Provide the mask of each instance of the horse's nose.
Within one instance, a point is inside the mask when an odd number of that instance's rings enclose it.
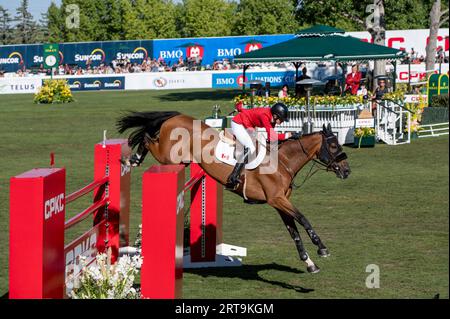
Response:
[[[345,168],[343,174],[344,172],[344,178],[346,178],[350,175],[351,171],[350,168]]]

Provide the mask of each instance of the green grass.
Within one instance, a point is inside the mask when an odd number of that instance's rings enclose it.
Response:
[[[307,273],[304,264],[300,262],[294,245],[276,211],[267,205],[246,205],[234,194],[224,191],[224,239],[226,243],[247,247],[248,251],[243,268],[184,270],[184,298],[431,298],[439,292],[442,299],[449,297],[449,264],[448,193],[449,189],[448,140],[446,136],[415,140],[410,145],[390,146],[378,144],[373,149],[355,149],[345,146],[352,172],[351,176],[343,182],[330,173],[319,172],[292,196],[292,201],[308,218],[332,254],[328,259],[318,259],[315,249],[302,229],[301,234],[312,259],[321,267],[321,272],[313,275]],[[93,175],[93,145],[101,140],[103,130],[108,129],[108,137],[119,137],[114,128],[115,120],[124,110],[176,110],[200,118],[210,116],[213,104],[220,104],[224,113],[231,111],[233,91],[194,90],[190,91],[152,91],[75,93],[76,102],[68,105],[34,105],[31,95],[0,95],[0,243],[0,296],[8,291],[8,214],[9,178],[34,167],[48,167],[50,151],[55,153],[57,167],[67,167],[67,191],[71,192],[89,182]],[[131,239],[135,239],[140,217],[140,192],[142,171],[155,162],[149,155],[143,167],[133,170],[132,177]],[[369,289],[365,287],[366,267],[371,263],[380,267],[380,289]],[[68,216],[88,205],[89,198],[69,206]],[[71,239],[83,231],[82,225],[70,233]],[[302,183],[306,170],[296,178],[297,185]]]

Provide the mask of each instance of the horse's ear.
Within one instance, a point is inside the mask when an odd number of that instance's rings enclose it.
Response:
[[[332,131],[331,125],[329,122],[327,126],[327,130],[330,134]]]
[[[325,125],[324,123],[323,126],[323,132],[326,132],[327,130],[326,126]]]

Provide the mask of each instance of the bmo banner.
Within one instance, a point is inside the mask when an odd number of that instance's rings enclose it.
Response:
[[[244,82],[254,80],[260,80],[264,82],[269,82],[273,86],[281,86],[284,84],[288,84],[289,86],[293,86],[295,81],[295,71],[279,71],[269,72],[247,72],[244,80],[242,72],[224,73],[226,72],[214,73],[212,76],[212,88],[238,88],[242,86]]]
[[[122,77],[84,77],[66,78],[70,87],[72,91],[82,91],[105,90],[121,90],[125,89],[125,77],[121,76]]]
[[[226,59],[232,60],[237,55],[252,51],[291,39],[294,35],[264,35],[260,36],[219,37],[215,38],[195,38],[175,39],[153,40],[153,53],[155,58],[161,57],[170,65],[176,63],[180,57],[186,60],[186,58],[200,58],[203,66],[213,65],[214,61]]]

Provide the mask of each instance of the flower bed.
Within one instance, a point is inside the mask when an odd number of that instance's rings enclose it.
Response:
[[[362,128],[356,128],[354,131],[354,147],[356,147],[360,148],[361,146],[366,147],[371,147],[375,146],[375,129],[373,128],[368,127],[364,127]]]
[[[35,95],[34,98],[34,103],[42,104],[63,103],[68,103],[74,101],[72,93],[68,84],[66,80],[62,79],[56,80],[44,80],[43,85]]]
[[[273,96],[268,97],[254,96],[252,101],[252,97],[246,94],[236,96],[233,100],[235,104],[242,102],[244,106],[263,107],[271,106],[278,102],[282,102],[291,109],[297,110],[302,109],[306,106],[306,97],[295,97],[291,96],[284,98],[280,98]],[[310,105],[311,109],[316,109],[321,108],[326,109],[353,108],[357,105],[362,105],[364,101],[362,96],[347,95],[342,97],[338,96],[314,96],[310,97]]]

